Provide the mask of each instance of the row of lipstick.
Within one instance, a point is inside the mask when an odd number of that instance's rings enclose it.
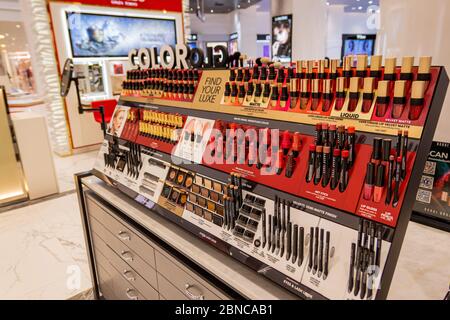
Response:
[[[374,139],[372,159],[367,165],[366,177],[363,195],[364,199],[376,203],[381,203],[384,194],[386,193],[384,204],[390,206],[397,207],[400,199],[400,186],[402,181],[406,179],[407,171],[407,159],[409,138],[408,137],[408,131],[403,132],[399,130],[396,147],[393,151],[392,148],[392,140],[388,139],[383,140],[379,138]]]
[[[147,110],[143,110],[140,114],[141,121],[139,121],[139,134],[141,137],[157,139],[167,143],[176,144],[179,139],[179,133],[178,129],[181,129],[184,125],[184,119],[182,115],[165,113],[155,111]]]
[[[325,123],[316,125],[316,131],[315,144],[311,145],[309,151],[308,167],[306,177],[306,183],[314,182],[315,185],[321,185],[325,188],[329,186],[332,191],[339,187],[339,191],[343,192],[347,189],[349,181],[349,172],[356,160],[356,135],[354,127],[348,127],[347,129],[343,126],[336,127],[336,125],[329,126]]]
[[[348,285],[347,289],[349,293],[353,293],[356,298],[359,295],[361,299],[372,299],[374,289],[376,268],[380,268],[381,264],[381,253],[382,245],[383,227],[375,223],[361,220],[359,226],[357,243],[352,243],[351,248],[349,274]]]

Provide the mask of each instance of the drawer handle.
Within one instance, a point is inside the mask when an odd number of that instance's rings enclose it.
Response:
[[[128,288],[126,290],[126,294],[129,299],[132,300],[137,300],[139,299],[137,295],[132,295],[129,293],[134,293],[135,291],[135,290]]]
[[[131,238],[128,233],[124,231],[121,231],[118,233],[118,237],[120,240],[129,241],[131,240]]]
[[[132,254],[128,251],[122,251],[121,254],[122,259],[128,262],[132,262],[133,260],[133,258]]]
[[[204,300],[204,296],[202,295],[196,295],[189,290],[190,288],[194,287],[193,285],[185,284],[185,293],[191,301],[192,300]]]
[[[136,280],[134,276],[133,277],[133,273],[129,270],[125,270],[124,269],[123,274],[126,280],[131,281],[135,282],[134,281]],[[131,276],[126,276],[129,274],[131,274]]]

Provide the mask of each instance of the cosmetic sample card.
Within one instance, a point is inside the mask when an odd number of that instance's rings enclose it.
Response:
[[[174,152],[175,156],[188,161],[200,164],[202,160],[206,147],[210,140],[211,133],[215,122],[214,120],[210,120],[194,117],[188,117],[184,128],[181,133],[181,138]]]
[[[140,172],[138,180],[136,181],[134,185],[137,190],[133,190],[143,195],[147,198],[153,202],[157,202],[161,194],[164,184],[165,179],[167,175],[170,165],[158,159],[151,157],[147,155],[143,154],[142,156],[143,166]]]

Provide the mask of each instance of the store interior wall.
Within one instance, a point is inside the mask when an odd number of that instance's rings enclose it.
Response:
[[[444,65],[448,74],[450,73],[450,44],[449,40],[450,22],[450,1],[446,0],[381,0],[380,5],[380,30],[378,31],[377,48],[377,52],[386,56],[393,56],[397,57],[408,56],[413,56],[417,57],[428,55],[433,57],[433,65]],[[435,140],[443,142],[450,142],[450,130],[449,126],[450,106],[450,90],[448,90],[446,99],[441,114],[440,120],[436,129]]]

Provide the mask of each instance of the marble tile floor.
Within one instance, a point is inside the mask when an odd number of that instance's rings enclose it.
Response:
[[[75,299],[89,297],[91,283],[76,193],[70,193],[58,198],[12,210],[8,212],[0,213],[0,250],[2,254],[0,260],[0,299]],[[411,222],[409,226],[389,295],[389,299],[428,299],[443,300],[448,291],[450,279],[450,233],[431,228]]]
[[[65,196],[5,212],[0,214],[0,250],[2,254],[0,260],[0,299],[67,299],[80,294],[91,288],[91,283],[76,193],[72,193]]]

